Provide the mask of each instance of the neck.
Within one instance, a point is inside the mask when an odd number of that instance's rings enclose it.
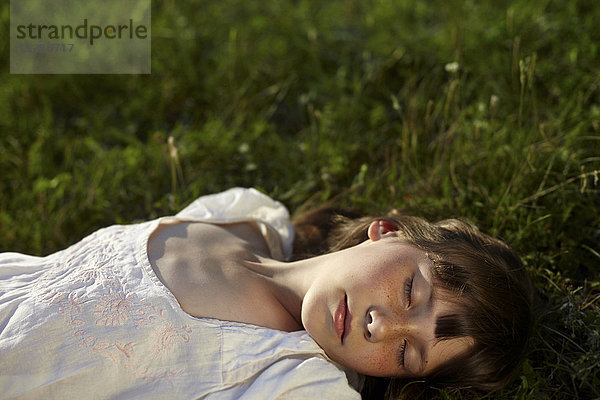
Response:
[[[296,323],[299,330],[304,329],[302,324],[301,317],[302,302],[316,275],[319,268],[322,268],[322,262],[320,262],[323,256],[311,258],[292,262],[285,262],[263,257],[258,257],[258,261],[247,261],[243,264],[249,269],[263,277],[267,283],[271,292],[275,298],[287,312]]]

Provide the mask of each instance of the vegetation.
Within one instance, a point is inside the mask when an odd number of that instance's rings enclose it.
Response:
[[[176,212],[197,196],[236,186],[254,186],[285,203],[293,211],[327,202],[373,213],[395,209],[433,219],[460,216],[476,222],[483,230],[506,240],[522,255],[538,292],[538,327],[520,379],[507,389],[485,397],[491,399],[587,399],[600,397],[600,32],[597,0],[434,1],[386,0],[190,1],[154,0],[152,6],[152,75],[8,75],[8,40],[1,41],[0,126],[0,250],[42,255],[61,249],[101,227],[116,223],[130,223]],[[9,2],[0,5],[1,37],[8,38]],[[471,398],[473,394],[466,390],[456,393],[439,392],[441,398]]]

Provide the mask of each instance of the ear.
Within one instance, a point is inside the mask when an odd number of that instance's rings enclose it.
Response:
[[[368,236],[371,241],[376,241],[380,239],[384,234],[391,232],[395,232],[399,230],[399,227],[395,224],[391,222],[383,220],[378,220],[371,223],[368,229]]]

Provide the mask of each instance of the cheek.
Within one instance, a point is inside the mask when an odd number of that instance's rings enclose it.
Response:
[[[358,372],[366,375],[383,377],[388,376],[393,376],[398,375],[399,371],[398,367],[396,364],[394,356],[394,349],[383,349],[380,351],[374,352],[358,357],[354,357],[354,369]]]
[[[369,270],[365,270],[363,274],[357,280],[357,284],[370,293],[378,296],[371,301],[382,300],[389,304],[389,302],[395,302],[402,293],[404,281],[409,274],[408,270],[397,265],[383,266],[373,268]]]

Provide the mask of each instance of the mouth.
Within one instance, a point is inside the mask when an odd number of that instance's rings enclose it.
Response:
[[[347,296],[345,295],[341,300],[334,314],[334,328],[336,333],[342,344],[344,343],[344,339],[346,338],[350,331],[350,325],[352,317],[348,309]]]

